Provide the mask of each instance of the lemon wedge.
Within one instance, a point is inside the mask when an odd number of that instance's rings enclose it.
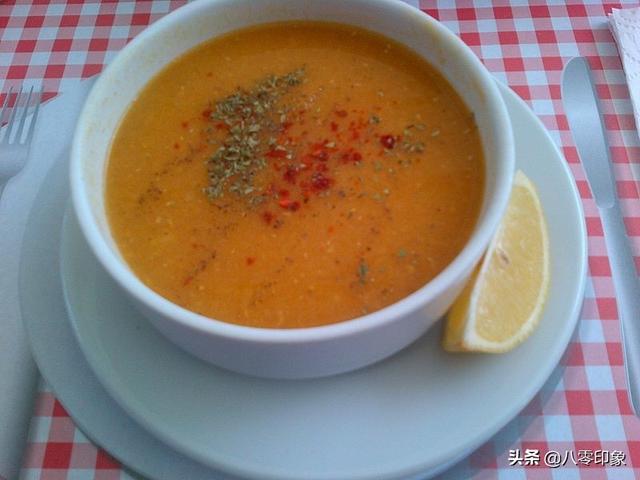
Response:
[[[518,171],[515,176],[513,187],[505,215],[483,259],[460,296],[455,302],[447,316],[442,346],[449,351],[459,351],[499,353],[509,351],[525,340],[536,329],[545,305],[550,279],[550,267],[548,233],[543,211],[535,186],[522,172]]]

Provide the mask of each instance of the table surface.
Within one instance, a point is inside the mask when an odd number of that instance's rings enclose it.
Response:
[[[605,17],[612,8],[638,6],[638,1],[604,3],[595,1],[484,1],[422,0],[421,9],[436,18],[468,44],[497,79],[510,86],[538,115],[564,154],[577,183],[585,211],[589,250],[589,271],[584,306],[578,332],[552,379],[516,419],[459,465],[449,478],[499,479],[640,479],[640,420],[632,416],[626,394],[616,302],[600,219],[569,131],[560,96],[560,79],[563,66],[572,56],[587,56],[594,71],[610,140],[619,195],[638,270],[640,266],[640,185],[633,181],[632,168],[640,171],[640,146],[620,60]],[[85,2],[77,0],[0,1],[0,93],[25,80],[43,81],[49,98],[100,72],[125,44],[149,24],[186,2],[182,1],[123,1]],[[41,386],[31,425],[21,479],[132,479],[108,453],[91,444],[74,424],[45,383]],[[564,465],[554,468],[544,464],[549,452],[558,452]]]

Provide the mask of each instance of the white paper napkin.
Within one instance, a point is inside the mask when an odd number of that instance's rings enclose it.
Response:
[[[633,106],[637,129],[640,129],[640,8],[631,8],[629,9],[613,9],[609,16],[609,25],[617,45],[622,62],[626,78],[630,93],[631,101]]]
[[[640,138],[640,8],[629,8],[627,9],[613,9],[609,16],[609,26],[617,45],[622,62],[633,108],[636,125],[636,129]],[[631,163],[631,168],[635,178],[636,182],[640,182],[640,164]]]

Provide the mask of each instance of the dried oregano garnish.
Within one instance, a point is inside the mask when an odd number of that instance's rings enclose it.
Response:
[[[229,191],[242,195],[249,195],[254,189],[253,180],[257,172],[266,166],[264,155],[270,145],[262,146],[262,140],[266,133],[276,131],[278,127],[273,118],[276,113],[279,123],[284,122],[286,108],[275,111],[281,97],[294,87],[300,84],[304,76],[304,67],[281,76],[270,76],[262,80],[249,90],[238,88],[236,92],[215,103],[210,115],[211,119],[223,123],[228,133],[222,144],[207,161],[209,184],[205,191],[211,200],[223,196],[227,183]]]

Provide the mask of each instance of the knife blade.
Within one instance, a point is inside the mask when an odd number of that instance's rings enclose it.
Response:
[[[640,284],[616,191],[609,146],[605,133],[602,112],[588,62],[584,57],[577,57],[570,60],[565,67],[562,77],[562,98],[569,125],[595,201],[601,217],[617,300],[627,384],[630,404],[636,416],[640,416]]]

